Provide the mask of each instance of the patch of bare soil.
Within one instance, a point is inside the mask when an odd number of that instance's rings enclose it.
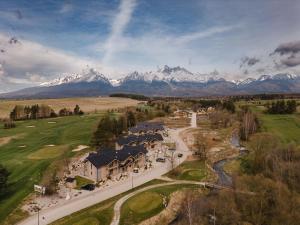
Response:
[[[20,134],[18,135],[11,136],[5,137],[1,137],[0,140],[0,147],[9,143],[12,139],[16,139],[22,137],[22,134]]]
[[[155,121],[159,121],[164,123],[167,127],[172,128],[181,128],[190,126],[190,122],[191,120],[190,118],[182,117],[178,118],[168,117],[162,117],[160,118],[156,118]]]
[[[179,209],[180,209],[185,197],[185,192],[183,191],[178,191],[173,193],[172,193],[170,197],[170,200],[167,207],[164,210],[158,214],[140,223],[139,225],[158,225],[156,224],[165,225],[171,223],[175,218]]]
[[[198,130],[200,129],[190,128],[188,129],[187,129],[181,132],[180,133],[179,135],[181,138],[185,143],[188,147],[189,149],[193,149],[194,148],[195,138],[195,134],[200,131]]]
[[[12,137],[3,137],[1,138],[0,139],[0,146],[6,145],[7,144],[11,141]]]

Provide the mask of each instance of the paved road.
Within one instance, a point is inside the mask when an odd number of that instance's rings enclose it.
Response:
[[[197,126],[197,114],[193,112],[192,115],[191,122],[191,126],[192,128],[196,128]]]
[[[134,176],[133,183],[131,178],[124,181],[116,183],[116,184],[103,189],[96,190],[87,194],[64,202],[60,204],[44,210],[40,211],[40,223],[38,224],[43,225],[48,224],[66,216],[91,206],[132,189],[132,182],[134,187],[139,186],[151,180],[159,178],[164,174],[168,172],[172,169],[171,165],[169,161],[161,165],[141,174],[141,175]],[[170,130],[169,134],[172,138],[172,139],[177,141],[177,151],[183,154],[183,157],[176,163],[181,164],[191,153],[188,148],[180,137],[179,133],[188,128],[180,128],[182,129]],[[38,215],[33,215],[24,220],[19,223],[21,225],[30,225],[37,224],[38,219]],[[191,122],[191,127],[195,127],[195,119],[192,119]],[[197,115],[194,112],[192,118],[193,118]],[[46,219],[41,219],[43,217]]]

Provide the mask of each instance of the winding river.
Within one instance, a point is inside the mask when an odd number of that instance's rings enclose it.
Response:
[[[225,159],[218,161],[213,164],[213,168],[218,176],[218,179],[217,184],[223,186],[227,186],[231,187],[232,185],[232,177],[224,171],[224,164],[228,162],[234,160],[239,157],[247,153],[247,150],[243,147],[240,144],[239,137],[237,134],[233,134],[231,138],[231,143],[232,147],[240,149],[239,150],[239,156],[233,158]]]

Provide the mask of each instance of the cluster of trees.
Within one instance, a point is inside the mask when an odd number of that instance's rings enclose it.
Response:
[[[10,119],[14,121],[21,120],[37,119],[50,118],[60,116],[79,115],[85,114],[84,113],[77,104],[72,112],[70,109],[68,109],[64,108],[60,110],[58,116],[55,112],[50,106],[46,105],[41,105],[35,104],[37,105],[28,106],[16,105],[10,114]]]
[[[18,120],[38,119],[42,118],[46,118],[55,117],[57,116],[53,109],[49,106],[45,105],[36,105],[28,106],[16,105],[10,114],[10,119],[15,121]]]
[[[259,121],[257,115],[252,112],[248,107],[242,107],[242,109],[239,113],[238,116],[240,123],[239,131],[240,137],[240,139],[244,141],[248,141],[251,135],[256,133],[259,130],[260,126]]]
[[[288,100],[286,101],[282,100],[278,100],[280,101],[272,102],[271,104],[269,103],[266,105],[267,109],[267,113],[274,114],[291,114],[297,111],[297,104],[295,100]]]
[[[233,115],[227,111],[223,110],[216,110],[210,113],[209,114],[209,118],[211,127],[214,129],[221,128],[226,128],[231,126],[233,122]]]
[[[100,121],[95,132],[94,133],[91,142],[92,145],[96,147],[114,147],[114,143],[117,137],[127,130],[128,127],[131,127],[136,125],[136,117],[133,111],[129,111],[125,113],[124,114],[117,117],[115,114],[107,113]]]
[[[142,101],[146,101],[150,99],[149,97],[142,95],[135,94],[119,93],[115,93],[108,96],[112,97],[116,97],[129,98]]]
[[[114,147],[115,142],[117,138],[124,133],[126,133],[129,127],[133,127],[139,122],[150,120],[156,117],[162,117],[170,113],[171,113],[171,107],[168,103],[164,103],[162,101],[154,102],[149,103],[150,108],[144,107],[140,107],[128,109],[120,115],[110,112],[106,113],[99,122],[95,132],[94,133],[91,141],[91,145],[97,147]]]
[[[211,192],[209,195],[197,197],[197,193],[188,192],[186,196],[178,215],[176,224],[199,224],[199,220],[204,225],[215,224],[230,225],[245,224],[260,225],[267,224],[278,225],[287,224],[291,225],[298,224],[300,220],[299,210],[300,206],[299,196],[300,192],[300,153],[299,148],[292,144],[282,145],[276,137],[271,134],[265,133],[260,133],[252,136],[249,146],[250,153],[242,158],[240,173],[236,175],[234,182],[233,191],[224,190],[216,192]]]
[[[235,113],[235,105],[233,101],[223,101],[222,104],[222,109],[226,110],[231,113]]]
[[[0,165],[0,197],[1,199],[1,195],[3,192],[4,194],[7,189],[7,185],[9,173],[7,169],[1,164]]]

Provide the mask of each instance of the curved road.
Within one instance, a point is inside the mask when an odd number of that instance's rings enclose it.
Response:
[[[145,191],[151,189],[159,187],[172,185],[181,184],[194,184],[199,185],[205,187],[206,183],[204,182],[186,181],[174,181],[174,182],[159,184],[148,186],[146,187],[133,192],[121,198],[115,203],[114,210],[114,216],[112,221],[110,225],[119,225],[120,220],[121,208],[124,203],[130,198],[135,195]]]
[[[103,189],[99,189],[76,198],[69,200],[57,205],[47,209],[41,210],[39,214],[39,218],[43,218],[45,219],[40,219],[39,224],[44,225],[51,223],[59,219],[81,210],[113,197],[117,195],[125,192],[132,189],[132,183],[134,184],[134,187],[139,186],[147,182],[160,177],[168,172],[172,169],[171,163],[168,161],[161,165],[134,177],[133,182],[132,179],[128,179],[111,186],[107,187]],[[184,155],[178,163],[181,164],[191,153],[188,148],[179,135],[180,132],[188,128],[197,126],[196,121],[196,113],[192,113],[191,126],[189,127],[174,130],[170,130],[169,134],[172,138],[172,139],[177,141],[177,149],[178,153],[182,153]],[[30,225],[37,224],[38,219],[38,215],[35,214],[20,222],[19,225]]]

